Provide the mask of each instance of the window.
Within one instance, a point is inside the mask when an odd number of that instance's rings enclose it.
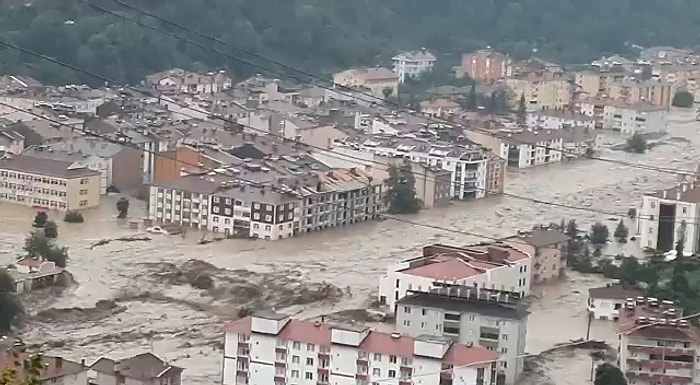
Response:
[[[293,349],[298,349],[296,350],[300,349],[301,344],[299,343],[301,342],[293,342]]]
[[[395,287],[398,288],[399,288],[400,280],[398,279],[396,279],[395,283]]]
[[[381,361],[381,354],[377,353],[374,353],[373,357],[374,361]]]
[[[314,362],[313,358],[309,357],[306,360],[306,365],[311,366],[315,365],[314,364]]]
[[[86,200],[82,200],[81,202],[80,200],[79,206],[83,207],[88,205],[88,201]]]
[[[214,198],[213,196],[213,203],[217,203],[217,205],[220,201],[220,198],[215,196]]]
[[[503,347],[505,348],[501,348],[501,353],[503,354],[507,354],[507,348]]]
[[[422,309],[421,312],[422,316],[426,316],[427,314],[427,309]]]
[[[256,230],[260,229],[259,228],[259,224],[255,223],[257,224],[253,224],[253,228]],[[298,350],[298,347],[297,348]]]
[[[408,314],[412,313],[411,312],[411,308],[409,306],[405,306],[404,308],[404,312]]]
[[[219,217],[213,217],[212,220],[212,222],[217,223],[219,222]]]
[[[396,373],[395,370],[389,370],[388,373],[388,377],[390,378],[394,378],[396,377]]]
[[[305,372],[305,379],[308,380],[312,380],[313,378],[313,373],[311,372]]]
[[[397,361],[397,356],[393,355],[390,355],[389,358],[389,362],[392,363],[396,363]]]
[[[256,220],[260,220],[260,214],[258,213],[254,213],[253,215],[253,219]]]
[[[292,370],[291,375],[292,378],[299,378],[299,371],[297,370]]]
[[[83,185],[88,183],[88,179],[86,178],[84,178],[80,180],[80,184]]]
[[[215,214],[219,214],[220,212],[220,208],[218,206],[214,206],[212,209],[213,213]]]
[[[421,322],[421,329],[425,329],[427,324],[425,323],[427,322]]]
[[[266,231],[271,231],[271,227],[270,225],[266,225],[265,228]]]
[[[231,215],[231,211],[232,212],[230,208],[225,208],[224,213],[225,211],[225,215]]]
[[[265,217],[265,221],[269,222],[272,221],[272,216],[270,215],[266,215]]]
[[[300,357],[296,355],[293,355],[292,358],[292,363],[294,364],[298,364],[300,361]]]
[[[373,368],[373,376],[379,376],[377,377],[381,376],[381,369],[379,368]]]
[[[687,213],[687,207],[683,206],[685,207],[682,207],[682,211],[684,214]]]
[[[82,189],[84,190],[80,190],[79,194],[82,195],[86,195],[88,194],[88,190],[86,189]]]
[[[310,344],[307,344],[307,351],[313,352],[315,350],[315,346],[316,345],[308,343]]]
[[[503,340],[506,341],[508,340],[508,336],[507,334],[503,334],[502,337]]]
[[[410,321],[408,320],[404,320],[403,324],[404,326],[409,327],[410,325]]]
[[[225,200],[225,204],[228,205],[232,204],[231,203],[231,199],[230,198],[226,198]]]
[[[254,203],[253,206],[254,209],[260,209],[260,203]]]

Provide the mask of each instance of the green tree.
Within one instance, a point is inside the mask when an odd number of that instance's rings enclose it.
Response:
[[[391,164],[388,170],[389,176],[384,182],[387,188],[384,198],[385,203],[388,207],[389,213],[397,213],[401,214],[414,213],[420,210],[421,206],[420,200],[416,198],[415,180],[411,164],[407,159],[399,166]]]
[[[41,373],[44,367],[42,355],[38,354],[33,355],[29,356],[29,366],[25,369],[23,366],[23,360],[18,360],[14,362],[15,367],[10,366],[5,369],[0,377],[0,385],[41,385]],[[24,375],[20,376],[19,372],[24,372]]]
[[[615,239],[622,243],[627,242],[628,234],[628,229],[625,225],[623,220],[621,219],[618,223],[613,235]]]
[[[58,229],[57,224],[53,221],[50,220],[45,223],[44,228],[44,234],[47,238],[54,239],[58,237]]]
[[[604,363],[596,367],[594,385],[628,385],[624,375],[619,368],[609,363]]]
[[[682,90],[675,93],[671,104],[675,107],[684,108],[689,108],[693,106],[695,101],[694,95],[687,91]]]
[[[476,111],[478,107],[477,95],[476,90],[476,81],[472,79],[467,104],[467,110],[470,111]]]
[[[35,216],[33,224],[33,227],[38,228],[43,228],[48,219],[48,216],[46,212],[42,211],[39,211]]]
[[[574,221],[573,219],[568,222],[566,227],[565,234],[566,235],[570,238],[574,238],[578,237],[578,227],[575,220]]]
[[[609,238],[609,230],[607,226],[599,222],[597,222],[591,226],[590,235],[590,240],[592,244],[597,245],[602,245],[606,244]]]
[[[393,95],[393,89],[388,87],[386,89],[385,87],[382,91],[384,98],[385,99],[386,99]]]
[[[622,260],[619,269],[618,278],[622,284],[638,284],[641,280],[641,266],[637,258],[633,257],[627,257]]]
[[[647,150],[648,146],[646,139],[639,133],[635,132],[627,141],[625,150],[629,152],[639,153],[643,153]]]
[[[628,214],[627,212],[628,217],[633,219],[636,218],[637,214],[637,212],[636,208],[632,207],[628,209]]]
[[[53,244],[44,234],[39,231],[32,231],[25,239],[24,249],[28,256],[32,258],[42,258],[48,261],[54,262],[59,267],[66,267],[68,258],[67,248],[61,248]]]
[[[117,218],[121,219],[125,219],[127,217],[128,213],[129,205],[129,201],[127,198],[123,197],[121,198],[120,198],[116,204],[116,208],[118,212],[118,214]]]
[[[16,318],[23,313],[23,308],[21,303],[15,294],[15,284],[13,279],[6,269],[0,269],[0,335],[9,332]]]
[[[527,113],[527,109],[525,96],[526,95],[522,94],[521,95],[518,106],[517,113],[517,120],[520,125],[525,125],[526,123]]]
[[[64,217],[64,222],[69,223],[83,223],[84,219],[83,215],[79,212],[74,210],[67,210]]]

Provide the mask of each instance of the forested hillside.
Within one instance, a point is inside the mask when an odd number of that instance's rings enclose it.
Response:
[[[535,47],[541,56],[571,62],[587,62],[606,53],[627,51],[627,44],[695,46],[700,38],[700,0],[339,0],[125,0],[131,4],[236,45],[317,73],[353,65],[376,63],[401,50],[425,47],[438,53],[456,58],[458,53],[489,45],[516,55],[526,55]],[[261,71],[234,62],[96,10],[80,0],[1,0],[0,5],[0,35],[2,39],[121,81],[137,82],[144,74],[175,66],[190,68],[226,67],[236,75],[242,76]],[[26,73],[48,82],[85,82],[91,80],[49,63],[2,48],[0,52],[0,65],[3,73]],[[162,28],[167,28],[157,21],[126,10],[110,0],[86,0]],[[227,53],[244,56],[229,47]],[[210,46],[224,50],[213,42],[206,42]]]

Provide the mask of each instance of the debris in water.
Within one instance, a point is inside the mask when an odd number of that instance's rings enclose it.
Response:
[[[152,239],[148,237],[144,237],[133,236],[129,237],[122,237],[111,239],[104,239],[97,242],[91,245],[90,248],[91,250],[99,246],[105,245],[111,242],[116,241],[124,242],[147,241],[151,241]]]

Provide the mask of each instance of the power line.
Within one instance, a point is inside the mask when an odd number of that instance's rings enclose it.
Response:
[[[160,33],[172,38],[226,57],[230,59],[250,66],[257,69],[262,69],[283,76],[288,76],[303,82],[308,80],[294,75],[286,74],[240,58],[193,41],[185,37],[163,30],[97,5],[87,0],[81,0],[87,5],[102,12],[135,24],[152,31]],[[467,127],[460,123],[412,113],[411,115],[419,117],[429,122],[459,127],[464,130],[483,134],[511,142],[554,151],[579,157],[576,152],[533,143],[513,140],[507,135],[500,134],[484,129],[473,127]],[[613,163],[641,169],[670,173],[686,176],[695,174],[695,171],[672,169],[634,163],[594,156],[590,156],[591,159]],[[136,7],[119,3],[145,15],[185,30],[195,31],[192,29],[154,15]],[[360,98],[356,95],[339,92],[337,88],[328,87],[323,85],[318,85],[319,87],[339,93],[349,97],[367,102],[367,100]],[[396,103],[373,95],[360,92],[364,95],[368,95],[375,99],[402,109],[403,107]],[[221,44],[228,44],[219,39],[207,35],[201,32],[193,32]],[[279,64],[279,62],[255,53],[256,57]],[[324,82],[330,83],[343,89],[347,87],[324,80]],[[306,74],[303,70],[295,69],[295,71]],[[294,68],[290,66],[285,65],[286,68]],[[320,78],[314,75],[313,78]]]

